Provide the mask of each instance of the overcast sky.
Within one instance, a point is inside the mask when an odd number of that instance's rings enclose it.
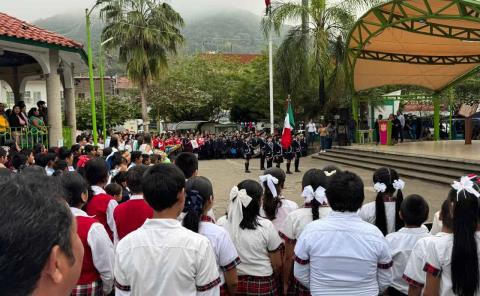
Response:
[[[45,18],[58,14],[67,12],[74,13],[82,13],[86,7],[90,8],[96,0],[0,0],[2,2],[0,6],[0,11],[24,20],[29,21]],[[256,14],[262,14],[265,5],[263,0],[167,0],[172,6],[180,12],[189,16],[198,12],[203,13],[210,10],[227,9],[242,9],[250,11]]]

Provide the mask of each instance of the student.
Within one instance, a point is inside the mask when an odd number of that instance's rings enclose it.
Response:
[[[27,164],[27,156],[20,152],[18,152],[13,154],[11,164],[12,162],[13,172],[19,172],[25,168]]]
[[[16,175],[7,180],[3,177],[0,181],[0,295],[4,296],[31,295],[69,295],[76,284],[81,272],[84,251],[82,244],[76,232],[76,222],[61,195],[60,186],[56,179],[38,175],[34,179],[30,176]]]
[[[267,169],[271,167],[272,167],[273,163],[274,153],[274,146],[273,139],[271,135],[268,135],[267,138],[267,142],[265,148],[265,156],[267,165]]]
[[[285,149],[283,149],[284,157],[286,160],[286,167],[287,169],[286,174],[292,174],[292,172],[290,170],[291,166],[291,162],[294,157],[295,157],[295,153],[294,153],[292,145],[291,144]]]
[[[61,147],[58,152],[57,155],[58,159],[66,161],[68,165],[68,171],[73,172],[71,171],[75,171],[73,164],[74,162],[74,155],[71,150],[66,148],[67,147]]]
[[[429,236],[428,229],[422,224],[427,220],[429,212],[429,206],[423,197],[414,194],[407,197],[402,203],[400,209],[400,217],[406,225],[398,231],[390,234],[385,237],[390,247],[393,260],[393,281],[387,292],[389,296],[404,296],[408,294],[408,283],[403,280],[403,275],[409,258],[416,243],[421,239]]]
[[[105,188],[106,193],[111,196],[119,203],[122,201],[123,193],[123,191],[122,186],[116,183],[109,183]]]
[[[449,194],[453,200],[453,233],[442,237],[431,243],[428,248],[426,263],[424,269],[427,273],[426,285],[424,295],[428,296],[433,295],[480,295],[479,251],[480,239],[479,225],[480,215],[480,187],[472,181],[470,177],[462,177],[460,181],[455,181]]]
[[[283,163],[283,150],[282,146],[280,142],[280,138],[276,137],[275,137],[274,141],[273,158],[277,168],[280,168],[282,163]]]
[[[175,165],[181,169],[187,179],[189,179],[194,176],[198,175],[198,160],[194,153],[186,152],[182,152],[176,157],[175,161]]]
[[[253,148],[252,141],[249,135],[246,135],[244,140],[243,143],[242,149],[243,153],[243,157],[245,161],[245,173],[250,173],[249,166],[250,159],[252,158],[253,152]]]
[[[94,217],[90,217],[81,209],[88,199],[88,186],[83,177],[76,173],[67,172],[61,175],[60,180],[62,185],[65,190],[65,198],[73,215],[76,219],[77,223],[77,232],[85,251],[83,259],[81,275],[77,283],[76,288],[72,291],[72,295],[102,295],[104,292],[106,296],[112,291],[114,279],[113,276],[114,252],[113,245],[103,225],[97,221]]]
[[[302,181],[302,187],[303,189],[302,196],[305,200],[304,207],[289,213],[279,232],[280,235],[285,242],[285,261],[283,267],[283,283],[284,291],[288,291],[288,295],[309,295],[309,290],[303,286],[293,277],[294,251],[297,240],[307,224],[313,221],[324,218],[329,215],[331,209],[326,198],[325,193],[329,178],[323,170],[315,169],[310,169],[304,175]]]
[[[104,189],[107,183],[108,177],[108,170],[106,161],[100,158],[96,158],[88,161],[85,167],[85,177],[90,186],[89,191],[89,200],[85,206],[85,210],[89,216],[95,217],[105,228],[111,240],[113,241],[113,235],[116,231],[115,223],[113,213],[118,204],[116,200],[112,196],[107,194]]]
[[[252,180],[246,180],[233,187],[230,193],[230,202],[227,223],[224,225],[233,241],[242,263],[237,267],[238,275],[238,284],[237,295],[277,295],[278,292],[275,280],[275,276],[281,273],[282,262],[281,251],[283,244],[272,222],[259,216],[260,206],[263,193],[263,188],[259,183]]]
[[[428,246],[430,243],[452,232],[453,222],[452,213],[451,215],[453,201],[448,198],[442,203],[440,214],[439,212],[439,219],[442,223],[442,230],[435,235],[426,237],[419,240],[414,247],[411,253],[406,267],[404,272],[403,279],[405,281],[409,284],[408,295],[413,296],[421,296],[426,280],[426,272],[424,271],[425,261],[427,256]]]
[[[295,159],[294,164],[295,168],[295,172],[302,172],[299,170],[300,160],[301,156],[302,158],[302,149],[301,140],[300,138],[301,134],[297,134],[293,140],[292,145],[293,150],[295,155]]]
[[[399,215],[400,206],[403,200],[403,195],[402,190],[404,189],[405,183],[399,176],[395,169],[384,167],[376,171],[373,176],[374,189],[377,193],[376,200],[367,204],[363,205],[359,212],[359,216],[365,221],[377,226],[384,235],[397,231],[403,227],[404,223]]]
[[[118,184],[122,187],[122,199],[120,203],[126,202],[130,197],[130,191],[128,190],[126,180],[128,171],[120,171],[116,176],[112,178],[112,182]]]
[[[206,177],[191,177],[186,184],[186,196],[185,207],[183,211],[187,214],[183,220],[183,226],[188,229],[205,236],[209,239],[215,253],[221,279],[221,295],[235,295],[238,282],[236,266],[241,263],[234,245],[228,233],[223,227],[214,224],[214,222],[207,214],[213,205],[213,190],[211,182]]]
[[[333,211],[326,218],[315,221],[307,225],[300,236],[295,247],[295,255],[294,276],[301,284],[310,289],[312,295],[372,296],[381,293],[389,287],[392,279],[392,260],[387,242],[381,232],[374,226],[362,220],[357,213],[364,200],[364,189],[362,180],[355,174],[345,171],[336,174],[330,181],[326,192],[326,196]]]
[[[270,220],[278,231],[279,231],[286,219],[288,214],[294,210],[298,209],[298,205],[293,201],[285,199],[282,195],[282,191],[284,187],[286,176],[285,172],[282,169],[274,167],[275,168],[270,168],[264,171],[264,175],[260,176],[259,178],[264,188],[264,193],[262,202],[262,206],[260,210],[260,216]]]
[[[130,233],[143,225],[147,219],[151,219],[153,216],[153,209],[145,202],[143,194],[142,183],[143,174],[147,171],[147,167],[143,165],[139,165],[130,169],[127,173],[127,179],[126,177],[127,187],[130,189],[131,195],[129,200],[121,204],[115,208],[114,215],[115,223],[117,232],[114,239],[115,243],[116,243]]]
[[[127,169],[129,169],[137,165],[141,165],[143,161],[142,152],[138,151],[133,151],[131,154],[131,162]]]
[[[118,243],[116,251],[115,270],[115,295],[176,295],[180,292],[184,296],[206,295],[218,295],[220,279],[214,252],[207,238],[182,227],[181,223],[176,219],[184,208],[185,198],[185,176],[179,168],[170,164],[159,164],[149,168],[143,176],[142,185],[145,200],[154,210],[153,219],[148,219],[142,226],[125,237]]]

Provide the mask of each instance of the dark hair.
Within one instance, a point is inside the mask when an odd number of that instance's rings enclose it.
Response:
[[[187,179],[191,178],[195,172],[196,171],[198,170],[198,160],[194,153],[187,152],[182,152],[176,157],[175,161],[175,165],[179,167],[183,172],[185,175]]]
[[[111,138],[109,145],[109,147],[116,148],[118,149],[119,144],[118,140],[119,139],[115,136]]]
[[[261,199],[263,194],[263,189],[261,185],[257,182],[253,180],[244,180],[237,185],[238,189],[240,190],[244,189],[248,195],[253,199],[247,207],[242,206],[243,214],[243,219],[240,224],[240,228],[245,229],[256,229],[259,224],[258,219],[260,208]]]
[[[326,191],[327,198],[331,207],[334,211],[345,212],[356,212],[362,206],[364,199],[364,186],[362,180],[354,173],[346,171],[335,174],[335,177],[330,180],[328,187]]]
[[[73,144],[71,147],[70,151],[73,153],[76,153],[80,151],[81,147],[81,145],[79,144]]]
[[[16,175],[7,182],[0,185],[0,286],[2,295],[30,295],[35,288],[40,278],[45,265],[49,258],[53,247],[57,245],[70,260],[70,264],[73,264],[75,259],[73,255],[71,241],[71,234],[73,219],[71,212],[66,205],[62,197],[62,188],[54,178],[43,176],[37,176],[33,178],[22,175]]]
[[[400,211],[406,226],[415,226],[419,227],[428,219],[429,209],[429,205],[422,196],[415,194],[406,197],[401,204]]]
[[[184,227],[198,233],[200,218],[202,214],[205,204],[213,194],[213,189],[212,184],[207,178],[203,177],[191,177],[186,183],[186,193],[185,206],[183,212],[187,213],[182,222]]]
[[[151,145],[151,135],[149,134],[145,134],[143,137],[143,143],[141,144],[146,144]]]
[[[88,187],[87,183],[83,177],[79,174],[74,172],[66,172],[60,176],[60,181],[62,185],[65,190],[65,199],[69,205],[69,206],[74,207],[78,207],[83,204],[82,195],[88,191]]]
[[[453,223],[453,245],[451,261],[451,267],[452,289],[456,295],[474,295],[479,288],[479,268],[478,247],[476,241],[476,233],[480,217],[480,205],[477,197],[467,191],[463,190],[458,193],[453,188],[448,196],[455,196],[454,200]],[[476,191],[480,192],[479,186],[475,184],[474,186]]]
[[[32,107],[29,111],[27,115],[28,119],[29,118],[35,115],[34,113],[38,110],[36,109],[38,108]]]
[[[135,163],[134,162],[142,157],[142,153],[139,151],[135,151],[131,152],[131,163]]]
[[[38,143],[34,145],[33,150],[34,155],[38,154],[36,153],[41,153],[44,147],[43,144],[39,143]]]
[[[7,151],[2,147],[0,147],[0,157],[6,157],[7,155]]]
[[[27,161],[27,157],[25,154],[18,152],[12,155],[12,166],[17,170],[22,170],[25,166]]]
[[[22,175],[31,175],[29,176],[35,175],[39,175],[46,176],[46,173],[45,168],[42,167],[38,165],[32,165],[24,168],[21,172]]]
[[[327,188],[328,180],[323,170],[315,169],[309,169],[304,175],[302,179],[302,189],[308,186],[312,186],[314,192],[318,187],[323,186],[321,187]],[[312,211],[312,217],[314,221],[319,219],[319,210],[320,204],[315,198],[310,203]]]
[[[123,182],[126,182],[127,178],[127,172],[123,171],[121,171],[112,178],[112,182],[122,185]]]
[[[330,173],[334,171],[336,171],[336,173],[343,171],[337,166],[333,165],[328,165],[324,167],[323,166],[322,171],[326,172],[330,172]]]
[[[170,164],[159,164],[150,167],[145,173],[142,182],[144,197],[148,204],[156,211],[161,211],[170,208],[178,202],[177,196],[185,187],[185,177],[182,171],[174,165]]]
[[[262,207],[266,215],[269,220],[275,220],[278,209],[282,206],[282,202],[279,196],[274,198],[267,184],[267,180],[262,184],[264,188],[263,203]],[[278,195],[284,186],[286,178],[286,174],[282,169],[275,167],[271,167],[264,171],[264,176],[269,174],[278,179],[278,184],[275,185]]]
[[[94,149],[93,145],[85,145],[84,148],[84,153],[87,154],[92,153],[90,152],[94,151]]]
[[[53,169],[56,171],[65,171],[68,167],[68,163],[64,160],[60,160],[60,159],[54,162]]]
[[[114,169],[118,166],[120,166],[122,162],[122,158],[123,158],[121,153],[119,152],[114,152],[112,156],[108,158],[107,162],[109,169]]]
[[[147,165],[150,160],[150,155],[148,154],[142,154],[142,164]]]
[[[32,149],[26,148],[24,148],[20,150],[20,153],[24,154],[27,158],[33,153]]]
[[[105,188],[105,192],[110,195],[112,196],[116,196],[121,194],[123,189],[122,186],[116,183],[109,183]]]
[[[375,172],[373,176],[373,183],[382,183],[386,185],[386,190],[384,193],[380,192],[377,194],[375,202],[375,224],[385,236],[388,232],[387,225],[387,220],[384,201],[383,199],[385,195],[393,196],[396,190],[393,186],[393,182],[399,179],[398,173],[393,168],[382,167]],[[399,213],[400,207],[403,201],[403,194],[401,190],[398,190],[396,195],[395,216],[395,231],[397,231],[404,226],[404,221],[400,218]]]
[[[146,171],[148,167],[144,165],[138,165],[129,169],[127,173],[126,178],[127,185],[131,193],[134,194],[142,193],[143,192],[142,187],[142,182],[143,176]]]
[[[61,160],[65,160],[73,155],[72,151],[69,149],[65,147],[61,147],[58,151],[58,158]]]
[[[106,183],[108,179],[108,172],[107,165],[106,161],[100,158],[93,158],[86,163],[85,168],[85,177],[90,186],[96,185],[100,183]]]
[[[452,205],[454,201],[448,197],[442,204],[441,206],[440,215],[442,223],[442,226],[450,230],[454,229],[453,228],[453,212]]]

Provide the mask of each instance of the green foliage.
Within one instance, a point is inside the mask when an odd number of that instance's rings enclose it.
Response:
[[[113,97],[106,97],[106,117],[107,129],[124,124],[126,120],[138,118],[141,116],[138,107],[138,99]],[[90,100],[80,99],[76,99],[76,109],[77,129],[82,130],[90,130],[92,129]],[[102,112],[101,99],[97,99],[96,102],[97,128],[101,129],[102,121]]]

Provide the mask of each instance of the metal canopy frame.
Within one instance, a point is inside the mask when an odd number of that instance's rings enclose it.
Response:
[[[395,99],[406,100],[432,100],[434,107],[434,139],[439,141],[440,119],[440,104],[439,93],[460,81],[477,72],[480,68],[480,55],[460,55],[456,56],[434,55],[423,55],[395,52],[385,52],[368,50],[364,49],[370,44],[372,39],[380,35],[386,30],[391,28],[412,33],[471,42],[480,42],[480,2],[473,0],[455,0],[449,1],[427,0],[395,0],[378,5],[367,12],[356,22],[348,36],[347,43],[347,61],[349,68],[352,86],[355,91],[354,69],[359,59],[383,62],[424,65],[443,65],[478,64],[474,68],[454,79],[438,89],[433,89],[434,95],[406,96],[395,96]],[[358,104],[365,99],[354,95],[352,102],[353,117],[358,122]],[[479,28],[465,27],[459,26],[462,20],[477,24]],[[387,98],[381,97],[382,101]]]

